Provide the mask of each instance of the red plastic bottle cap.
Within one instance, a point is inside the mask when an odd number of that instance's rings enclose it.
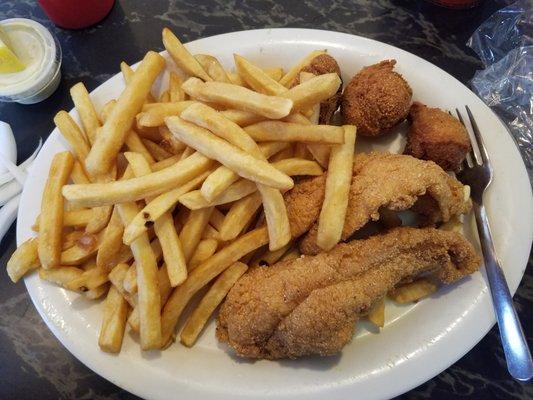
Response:
[[[81,29],[95,24],[105,18],[112,8],[116,0],[37,0],[48,16],[57,26],[68,29]]]

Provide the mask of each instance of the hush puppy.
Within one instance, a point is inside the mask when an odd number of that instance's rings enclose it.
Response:
[[[364,68],[354,76],[346,87],[342,96],[341,110],[345,123],[357,125],[357,134],[365,136],[378,136],[385,133],[407,117],[411,103],[412,91],[405,79],[398,73],[394,71],[396,60],[386,60]]]
[[[460,121],[446,112],[438,108],[431,108],[421,103],[415,102],[412,106],[409,113],[409,118],[412,123],[407,138],[407,143],[403,154],[408,154],[420,159],[433,161],[446,170],[458,171],[466,155],[470,151],[471,146],[468,134],[465,128]]]

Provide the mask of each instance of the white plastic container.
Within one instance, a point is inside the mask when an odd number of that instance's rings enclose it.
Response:
[[[17,102],[23,104],[31,104],[39,102],[50,96],[58,87],[61,76],[60,70],[62,57],[61,48],[57,40],[47,28],[33,20],[21,18],[14,18],[0,21],[0,27],[9,38],[12,45],[12,49],[27,67],[22,71],[9,74],[0,74],[0,101],[7,102]]]

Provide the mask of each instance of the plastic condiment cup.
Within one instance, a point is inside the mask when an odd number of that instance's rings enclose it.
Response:
[[[7,102],[17,102],[23,104],[31,104],[39,102],[50,96],[57,89],[62,75],[60,70],[62,58],[61,48],[58,41],[47,28],[33,20],[21,18],[14,18],[0,21],[0,27],[9,38],[13,51],[25,65],[25,69],[19,72],[7,74],[0,74],[0,101]]]

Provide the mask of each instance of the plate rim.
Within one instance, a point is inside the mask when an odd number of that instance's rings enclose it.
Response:
[[[97,369],[101,369],[97,362],[86,359],[75,347],[74,342],[65,336],[52,322],[35,295],[30,289],[29,279],[25,279],[25,283],[31,298],[41,317],[52,332],[63,346],[81,362],[97,374],[130,392],[150,398],[156,397],[152,391],[135,382],[124,381],[112,375],[100,373]],[[399,52],[415,58],[419,61],[430,65],[446,75],[471,92],[469,88],[457,79],[439,67],[410,52],[383,42],[368,38],[341,32],[313,29],[291,28],[271,28],[269,29],[255,29],[226,33],[198,39],[186,44],[190,45],[206,40],[225,37],[230,38],[253,32],[267,36],[274,31],[281,33],[285,31],[329,35],[339,35],[371,44],[392,48]],[[423,368],[417,378],[408,382],[400,380],[401,384],[396,384],[392,390],[385,391],[380,393],[381,397],[401,394],[427,381],[452,365],[467,353],[482,339],[495,323],[494,313],[485,322],[483,328],[476,331],[475,339],[469,341],[470,346],[464,346],[464,351],[457,352],[453,357],[449,357],[436,368]],[[345,385],[339,388],[330,389],[332,395],[340,397],[350,394],[351,385]],[[215,393],[193,390],[190,394],[202,395],[206,398],[217,397],[225,398],[226,393]],[[45,145],[50,139],[57,140],[58,134],[56,127],[46,140]],[[521,162],[521,168],[525,171],[525,166],[511,135],[510,140],[515,144],[514,148]],[[120,71],[96,87],[91,94],[111,79],[120,74]],[[492,110],[473,94],[476,99],[489,111],[494,114]],[[17,218],[17,245],[20,241],[19,226]],[[324,37],[324,41],[333,47],[334,44]],[[454,338],[446,335],[446,341]],[[524,271],[522,271],[520,281],[523,279]],[[311,393],[321,395],[322,391]],[[513,295],[516,289],[511,287]],[[533,208],[533,200],[529,211]],[[301,397],[309,397],[305,393]],[[298,394],[292,398],[299,398]],[[532,187],[528,186],[530,193]],[[501,125],[508,128],[500,121]],[[23,212],[21,207],[18,212]],[[25,188],[23,195],[25,191],[30,189]]]

